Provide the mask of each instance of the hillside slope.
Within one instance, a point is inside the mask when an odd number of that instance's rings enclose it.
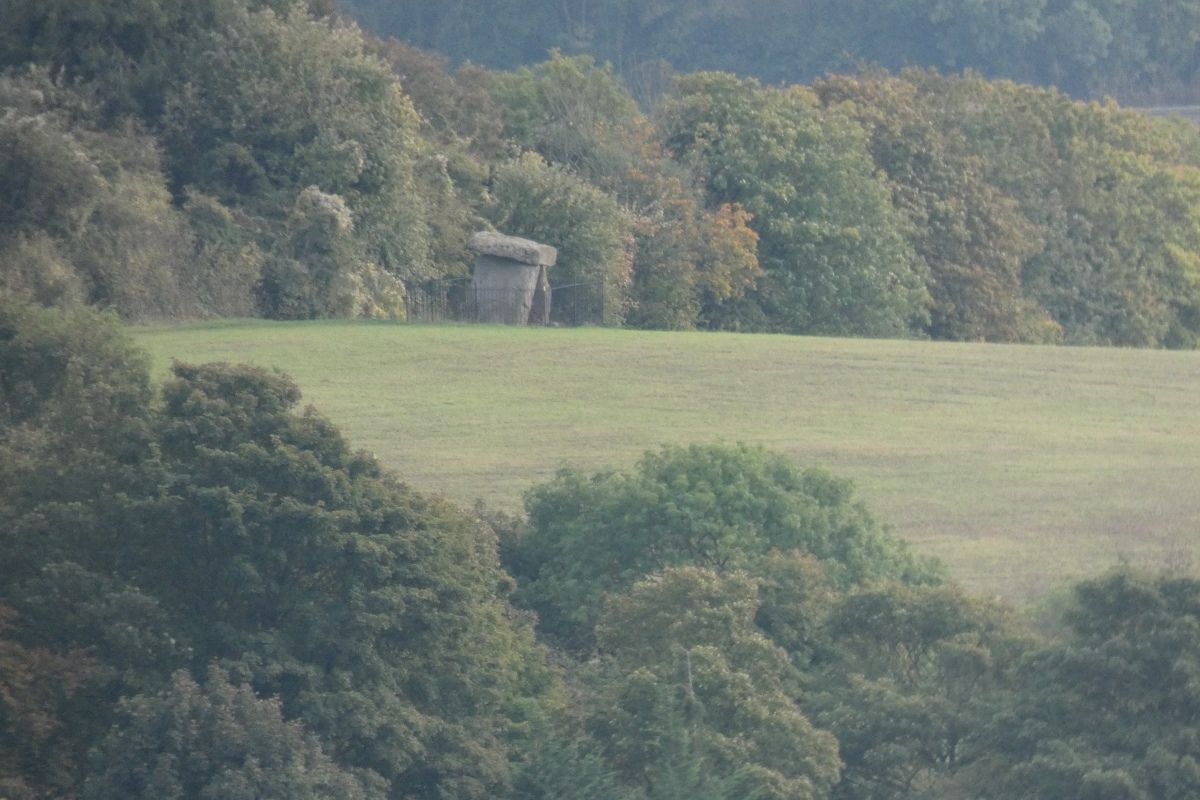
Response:
[[[1189,565],[1200,511],[1200,425],[1193,408],[1200,391],[1200,353],[1039,347],[586,329],[539,329],[346,323],[259,323],[137,329],[136,338],[154,355],[156,375],[165,375],[171,359],[246,361],[279,368],[293,376],[309,401],[327,415],[358,445],[373,450],[418,489],[443,492],[464,505],[480,497],[493,507],[518,510],[523,492],[564,465],[627,470],[644,450],[663,444],[719,440],[757,443],[853,477],[874,511],[925,552],[936,554],[970,587],[1020,600],[1036,597],[1059,582],[1125,559],[1152,567]]]

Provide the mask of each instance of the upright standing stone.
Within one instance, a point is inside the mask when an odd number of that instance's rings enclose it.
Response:
[[[556,262],[557,252],[556,248],[526,239],[488,232],[478,232],[470,238],[469,247],[477,254],[472,286],[476,304],[476,318],[482,322],[522,325],[531,323],[548,324],[551,300],[547,271]]]

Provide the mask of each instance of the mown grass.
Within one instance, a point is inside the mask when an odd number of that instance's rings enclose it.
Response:
[[[1188,568],[1200,526],[1200,353],[806,338],[750,335],[390,324],[255,322],[138,329],[135,337],[153,354],[157,377],[166,377],[170,359],[247,361],[281,369],[294,377],[309,401],[337,423],[353,442],[375,452],[414,486],[469,504],[479,497],[495,508],[517,509],[524,491],[562,467],[629,469],[643,451],[665,443],[745,441],[784,451],[803,464],[817,463],[854,478],[866,502],[920,551],[941,556],[956,577],[975,589],[1023,601],[1036,597],[1065,579],[1091,573],[1122,559],[1153,567]]]

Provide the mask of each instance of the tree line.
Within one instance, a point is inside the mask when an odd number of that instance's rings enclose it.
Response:
[[[1108,103],[1081,103],[1054,89],[914,68],[895,73],[869,68],[799,84],[768,84],[722,71],[682,74],[648,94],[589,56],[562,55],[504,72],[466,64],[452,71],[445,56],[366,33],[319,0],[304,5],[275,0],[1,1],[6,27],[0,34],[0,291],[49,305],[81,303],[111,309],[130,320],[250,316],[284,319],[335,317],[403,318],[406,294],[427,281],[465,278],[471,269],[468,234],[488,227],[554,244],[560,252],[554,283],[603,283],[605,324],[655,328],[1191,348],[1200,332],[1200,133],[1180,120],[1153,120]]]
[[[876,2],[817,0],[665,0],[634,2],[627,0],[509,0],[501,4],[470,0],[433,4],[416,0],[340,0],[340,4],[376,34],[447,54],[456,63],[467,61],[502,70],[540,62],[551,49],[611,62],[640,85],[652,90],[666,64],[682,72],[717,70],[752,76],[769,83],[807,83],[830,72],[852,71],[863,63],[895,71],[915,65],[954,73],[968,68],[989,76],[1060,88],[1080,100],[1113,96],[1130,103],[1194,103],[1197,97],[1200,60],[1192,34],[1200,21],[1200,6],[1192,0],[1073,0],[1018,0],[986,4],[961,0],[919,0]]]
[[[1146,575],[1124,568],[1079,583],[1035,618],[962,590],[937,564],[915,555],[861,503],[849,481],[746,444],[675,446],[650,451],[631,469],[587,474],[567,469],[527,493],[522,515],[463,509],[411,490],[367,453],[354,451],[286,376],[239,364],[176,365],[163,386],[150,384],[146,355],[132,346],[114,315],[0,299],[0,797],[12,800],[313,798],[345,800],[735,800],[850,800],[1026,797],[1043,799],[1192,797],[1200,790],[1200,581],[1179,574]]]

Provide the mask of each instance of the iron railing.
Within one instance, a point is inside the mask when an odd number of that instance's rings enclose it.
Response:
[[[528,319],[518,319],[529,310],[522,302],[522,290],[486,289],[474,286],[469,278],[411,283],[407,288],[405,301],[408,320],[419,322],[486,322],[504,324],[527,324]],[[550,324],[568,327],[605,324],[606,299],[604,281],[574,283],[551,288]]]

